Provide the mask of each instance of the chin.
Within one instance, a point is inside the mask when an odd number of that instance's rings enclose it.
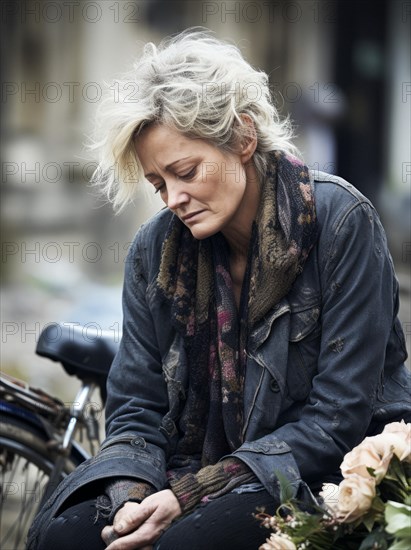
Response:
[[[195,239],[199,240],[203,240],[211,236],[212,234],[207,232],[191,230],[192,235]]]
[[[221,229],[217,228],[211,228],[197,227],[193,226],[195,227],[190,228],[190,230],[194,238],[198,240],[203,240],[216,234]]]

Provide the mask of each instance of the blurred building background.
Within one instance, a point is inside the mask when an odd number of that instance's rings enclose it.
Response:
[[[216,32],[216,36],[236,42],[250,62],[269,73],[274,97],[282,114],[290,113],[296,125],[299,145],[309,167],[339,174],[350,181],[374,202],[384,222],[401,285],[401,318],[409,346],[411,335],[410,302],[410,187],[411,180],[410,107],[411,103],[410,40],[411,2],[396,0],[341,0],[203,1],[45,0],[1,1],[2,121],[2,225],[2,290],[2,369],[70,399],[72,387],[54,365],[34,355],[35,341],[44,325],[54,320],[87,324],[118,333],[121,320],[120,299],[123,268],[127,249],[140,223],[160,207],[157,200],[147,200],[143,192],[121,216],[116,216],[87,183],[96,164],[83,146],[93,127],[93,119],[106,83],[130,66],[146,41],[156,41],[191,26],[204,26]]]

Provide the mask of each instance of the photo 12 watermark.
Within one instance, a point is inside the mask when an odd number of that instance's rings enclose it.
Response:
[[[3,0],[0,4],[0,12],[3,24],[17,21],[23,24],[74,24],[83,23],[95,25],[101,22],[107,23],[134,24],[144,21],[145,1],[131,1],[121,0],[117,1],[103,0],[98,1],[80,0],[45,1],[41,0],[26,1],[20,0]]]
[[[97,242],[93,241],[82,243],[78,241],[68,241],[58,242],[53,240],[45,242],[35,241],[6,241],[2,242],[1,261],[4,264],[11,261],[23,264],[28,263],[33,263],[37,264],[44,263],[55,264],[62,261],[72,264],[82,262],[94,264],[104,261],[109,261],[114,264],[121,263],[125,263],[128,257],[128,252],[132,242],[121,243],[117,241],[109,243],[104,246]]]
[[[29,322],[3,321],[1,324],[1,339],[3,344],[7,344],[12,340],[16,340],[24,344],[28,342],[37,343],[41,334],[43,333],[42,339],[51,344],[59,342],[63,340],[72,342],[80,340],[88,344],[94,344],[104,336],[108,337],[115,343],[119,343],[122,337],[122,331],[120,321],[114,321],[111,325],[104,327],[97,322],[93,321],[82,323],[75,321],[69,321],[58,323],[53,321],[43,324],[37,321],[30,323]]]
[[[295,1],[290,0],[285,2],[277,1],[220,1],[202,2],[202,23],[205,25],[215,23],[242,23],[253,24],[266,22],[271,23],[278,21],[289,24],[297,23],[303,20],[306,22],[310,20],[316,23],[327,23],[334,24],[337,20],[337,8],[338,4],[336,0],[323,1],[319,0]]]

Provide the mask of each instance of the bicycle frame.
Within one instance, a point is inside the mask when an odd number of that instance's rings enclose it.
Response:
[[[42,497],[40,506],[48,499],[60,480],[66,459],[73,450],[81,462],[92,456],[73,439],[78,428],[86,427],[87,437],[93,452],[94,448],[93,441],[99,442],[98,425],[93,408],[89,416],[84,414],[92,394],[96,387],[94,382],[84,382],[80,388],[71,407],[65,406],[62,402],[43,391],[32,387],[22,381],[7,375],[0,375],[0,395],[3,399],[0,404],[0,411],[14,417],[23,419],[42,430],[47,436],[49,440],[47,446],[57,453],[59,457],[55,461]]]
[[[98,417],[100,411],[91,400],[94,389],[99,388],[103,408],[106,396],[106,381],[114,356],[118,349],[118,342],[111,334],[97,331],[91,337],[89,330],[85,339],[83,329],[63,323],[49,323],[41,333],[36,348],[37,354],[60,364],[66,373],[79,379],[81,386],[70,405],[64,403],[43,390],[33,387],[21,380],[5,374],[0,375],[0,473],[5,487],[0,487],[0,545],[12,541],[13,547],[21,549],[29,526],[39,509],[51,495],[61,480],[80,464],[96,453],[100,443]],[[86,449],[82,446],[83,431],[87,442]],[[3,509],[6,526],[2,530]]]

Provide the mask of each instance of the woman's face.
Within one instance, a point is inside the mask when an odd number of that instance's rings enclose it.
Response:
[[[136,151],[144,170],[145,177],[149,180],[164,202],[182,221],[188,227],[195,238],[203,239],[223,230],[235,221],[245,194],[246,184],[245,160],[244,155],[225,152],[203,140],[190,138],[174,130],[162,125],[152,125],[143,130],[135,141]]]

